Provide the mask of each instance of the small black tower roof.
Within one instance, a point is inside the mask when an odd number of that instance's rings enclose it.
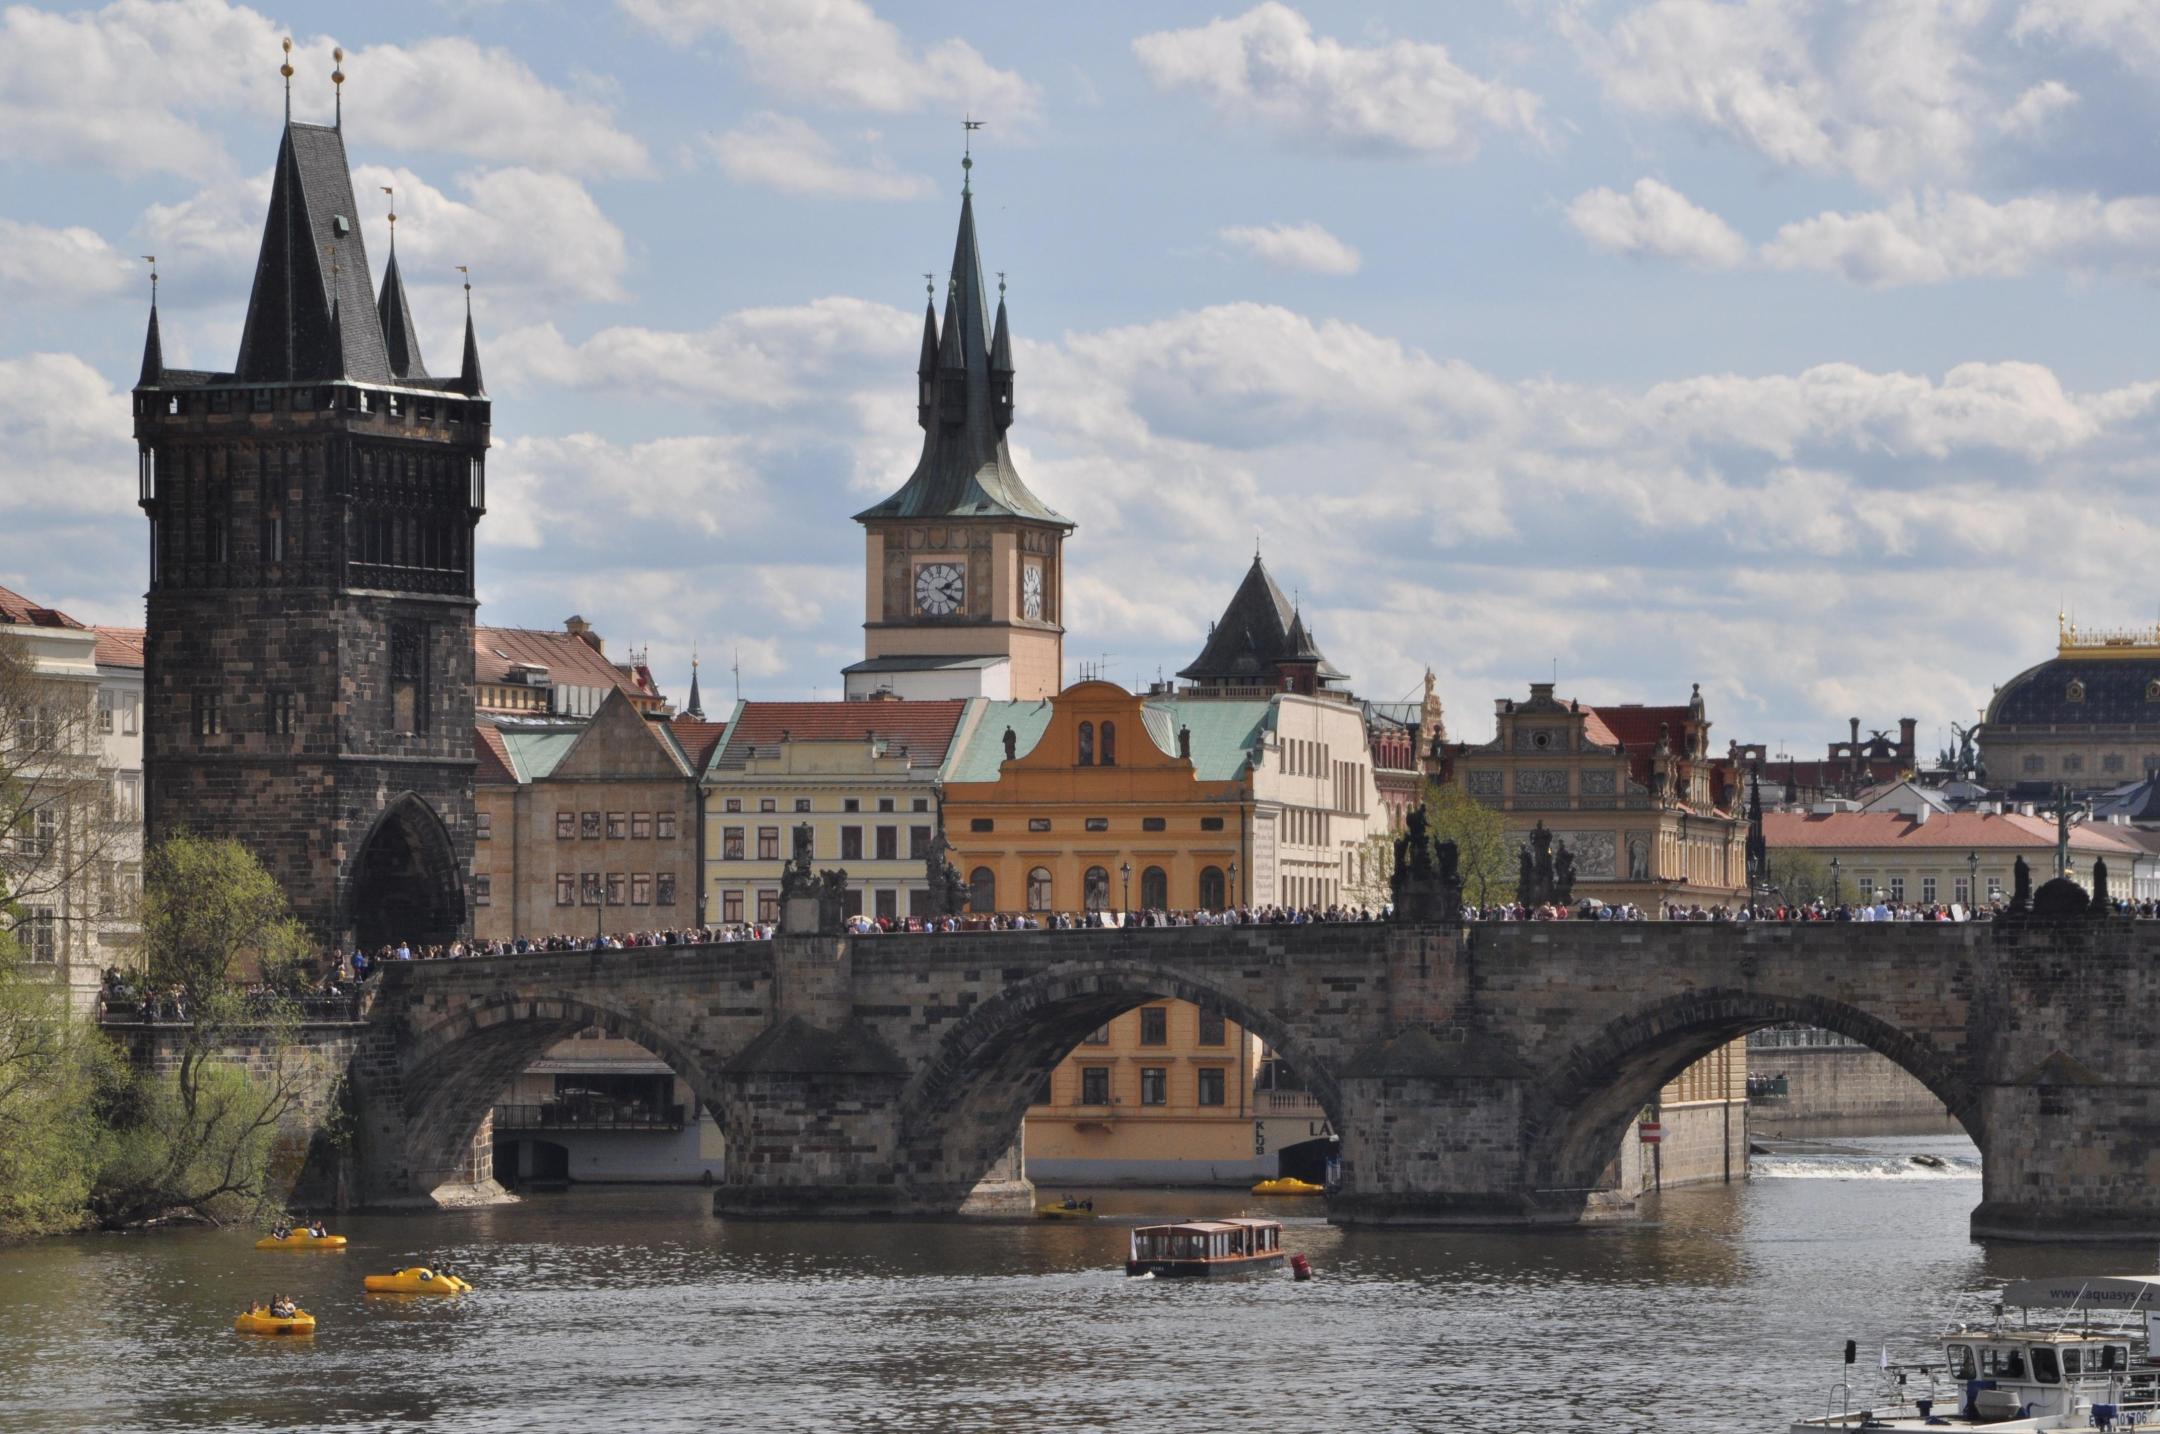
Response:
[[[377,306],[390,371],[399,379],[423,379],[428,376],[420,352],[415,329],[393,242]]]
[[[1311,668],[1320,687],[1347,679],[1326,660],[1306,630],[1299,615],[1278,588],[1257,552],[1250,569],[1212,631],[1203,652],[1177,675],[1196,683],[1273,686],[1280,681],[1280,669],[1287,665]]]

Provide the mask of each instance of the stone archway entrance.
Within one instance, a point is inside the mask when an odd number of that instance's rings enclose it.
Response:
[[[347,923],[356,944],[368,951],[403,940],[415,945],[446,943],[462,935],[466,925],[465,893],[455,849],[439,816],[418,796],[409,792],[394,798],[378,819],[354,858],[346,905]]]

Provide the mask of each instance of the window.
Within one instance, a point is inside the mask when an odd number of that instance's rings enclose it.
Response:
[[[994,871],[985,866],[976,868],[970,875],[970,907],[973,912],[986,914],[996,912],[996,883]]]
[[[2044,758],[2038,755],[2027,755],[2022,760],[2021,766],[2024,773],[2029,774],[2038,774],[2044,771]]]
[[[602,835],[602,817],[599,811],[587,811],[580,814],[580,830],[582,839],[600,839]]]
[[[911,803],[911,810],[917,812],[925,812],[929,810],[929,799],[919,797],[913,799]]]
[[[196,695],[194,707],[194,730],[197,737],[221,735],[224,729],[222,695],[217,693],[206,693]]]
[[[768,797],[759,799],[759,813],[775,813],[777,809],[777,799]]]
[[[112,688],[101,688],[98,695],[97,718],[97,730],[102,733],[111,733],[114,729],[114,712],[117,694]]]
[[[615,840],[624,839],[627,834],[627,818],[625,813],[609,811],[606,815],[606,835],[608,839]]]
[[[1113,722],[1105,721],[1101,728],[1100,763],[1104,766],[1116,766],[1116,730]]]
[[[877,918],[889,921],[897,918],[897,893],[893,890],[887,889],[874,892],[874,910]]]
[[[267,730],[270,735],[289,736],[296,732],[297,696],[288,690],[270,693],[267,708]]]
[[[1105,1066],[1084,1066],[1081,1071],[1080,1104],[1090,1106],[1107,1106],[1111,1103],[1110,1092],[1110,1069]]]
[[[732,861],[744,860],[744,841],[745,829],[740,827],[728,827],[723,829],[721,860]]]
[[[860,811],[860,800],[856,798],[844,798],[842,805],[843,813],[855,813]]]
[[[676,882],[676,874],[669,872],[655,874],[655,905],[671,908],[675,904]]]
[[[927,857],[933,828],[926,826],[911,826],[909,830],[909,849],[910,859],[921,860]]]
[[[601,875],[596,872],[582,872],[580,876],[579,885],[581,905],[596,906],[601,904],[603,889]]]
[[[1888,892],[1889,900],[1896,902],[1902,902],[1905,898],[1905,879],[1901,875],[1888,878]]]
[[[1225,1017],[1220,1012],[1201,1010],[1198,1019],[1198,1044],[1202,1046],[1224,1046],[1227,1042]]]
[[[1931,876],[1922,878],[1921,887],[1921,902],[1929,904],[1935,903],[1937,897],[1937,879]]]
[[[1166,1067],[1141,1067],[1140,1073],[1141,1105],[1146,1106],[1161,1106],[1167,1104]]]
[[[481,841],[490,840],[492,833],[492,813],[485,811],[478,811],[475,815],[475,839]]]
[[[606,878],[606,905],[617,906],[624,904],[626,881],[623,873],[609,873]]]
[[[1955,879],[1953,883],[1953,901],[1960,906],[1969,903],[1970,893],[1970,885],[1966,878],[1961,877]]]
[[[742,800],[738,798],[727,798],[724,802],[724,813],[739,813],[743,812]]]
[[[793,811],[797,813],[809,813],[811,809],[811,802],[809,798],[799,797],[793,801]]]
[[[973,818],[970,822],[970,832],[984,833],[995,831],[995,825],[994,820],[990,818]]]
[[[2063,771],[2067,774],[2081,773],[2083,769],[2083,759],[2081,755],[2075,754],[2064,755],[2062,763]]]
[[[28,907],[25,922],[29,932],[29,956],[34,963],[49,964],[57,961],[57,946],[54,909],[47,906]]]
[[[1141,878],[1141,904],[1144,909],[1159,910],[1165,909],[1169,906],[1167,876],[1161,867],[1149,866],[1143,872]]]
[[[841,827],[841,860],[861,860],[863,851],[862,836],[863,829],[858,826]]]
[[[117,815],[124,820],[133,820],[139,818],[141,807],[141,779],[139,774],[125,773],[118,776],[116,784],[116,793],[118,805]]]
[[[2125,764],[2124,759],[2120,754],[2107,754],[2102,757],[2102,768],[2104,772],[2114,774],[2122,772]]]
[[[739,890],[729,890],[722,893],[722,918],[725,923],[740,924],[743,920],[743,893]]]
[[[40,807],[35,811],[16,841],[16,848],[23,856],[35,858],[52,853],[57,843],[58,815],[50,805]]]
[[[631,815],[630,837],[635,840],[649,840],[652,836],[652,818],[650,813],[638,812]]]
[[[655,814],[656,835],[659,840],[666,841],[675,840],[677,833],[677,818],[675,812],[668,811]]]
[[[1219,832],[1224,830],[1225,822],[1222,816],[1203,816],[1200,820],[1200,829],[1204,832]]]
[[[877,810],[882,813],[889,813],[895,811],[895,803],[893,798],[878,798]]]
[[[913,917],[925,917],[930,915],[927,888],[909,888],[908,893],[908,916]]]
[[[1201,908],[1210,911],[1222,910],[1226,905],[1226,895],[1224,875],[1220,868],[1208,865],[1200,873],[1198,895]]]
[[[1140,1030],[1139,1043],[1143,1046],[1162,1046],[1167,1044],[1167,1007],[1159,1006],[1143,1007],[1140,1012]]]
[[[1039,866],[1030,870],[1027,880],[1026,909],[1034,914],[1052,911],[1052,877],[1048,869]]]
[[[780,835],[778,827],[759,827],[757,837],[758,860],[766,861],[779,859],[779,845]]]
[[[1142,831],[1147,832],[1161,832],[1166,830],[1166,819],[1162,817],[1143,817],[1142,822]]]
[[[1090,817],[1084,819],[1084,830],[1088,832],[1107,832],[1109,828],[1109,820],[1105,817]]]
[[[1085,909],[1090,912],[1100,912],[1108,909],[1110,893],[1109,873],[1102,866],[1093,866],[1088,868],[1084,876],[1084,887],[1083,892]]]
[[[1109,1026],[1105,1024],[1096,1028],[1083,1038],[1083,1044],[1107,1045],[1110,1039]]]
[[[757,894],[758,920],[762,923],[777,922],[779,915],[779,899],[777,889],[760,889]]]
[[[1052,830],[1051,819],[1047,818],[1037,817],[1028,819],[1028,831],[1032,833],[1046,833]]]
[[[1078,726],[1078,746],[1077,765],[1085,767],[1095,765],[1094,729],[1093,723],[1083,721]]]
[[[633,873],[630,878],[630,904],[637,906],[651,905],[652,876],[645,873]]]
[[[560,906],[573,906],[576,901],[576,879],[571,873],[558,873],[555,880],[555,905]]]
[[[897,860],[898,840],[898,827],[881,826],[875,829],[875,855],[878,860]]]
[[[556,836],[558,840],[574,839],[576,832],[576,818],[574,812],[560,811],[556,815]]]
[[[1219,1067],[1202,1067],[1197,1070],[1197,1105],[1204,1107],[1221,1107],[1225,1105],[1225,1071]]]
[[[1863,901],[1873,901],[1875,882],[1872,877],[1862,876],[1857,879],[1859,892]]]
[[[843,894],[843,915],[850,918],[863,914],[863,893],[860,888],[850,886]]]
[[[134,735],[138,729],[139,703],[133,693],[124,693],[120,704],[121,730],[123,734]]]
[[[472,879],[474,906],[487,906],[491,904],[491,875],[476,874]]]

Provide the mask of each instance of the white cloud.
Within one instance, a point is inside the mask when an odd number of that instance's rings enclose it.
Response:
[[[68,303],[107,296],[132,283],[146,282],[137,271],[145,268],[139,259],[122,255],[95,231],[78,225],[59,229],[0,218],[0,292],[7,292],[15,302]]]
[[[2045,129],[2054,116],[2077,103],[2079,96],[2064,83],[2052,79],[2033,86],[2023,93],[1997,120],[1997,127],[2002,133],[2012,136],[2027,136],[2036,134]]]
[[[722,134],[704,136],[702,142],[732,180],[791,193],[870,200],[902,200],[920,197],[932,191],[930,181],[923,176],[896,172],[880,154],[864,165],[849,164],[831,142],[802,120],[766,111]]]
[[[1570,223],[1596,247],[1607,252],[1677,258],[1706,269],[1729,269],[1742,263],[1748,255],[1747,242],[1722,219],[1656,179],[1644,177],[1626,195],[1603,187],[1578,195],[1567,211]]]
[[[1040,101],[1038,87],[1014,72],[996,68],[964,40],[951,37],[918,50],[863,0],[618,0],[625,12],[672,39],[720,31],[742,52],[744,74],[754,83],[809,102],[889,113],[910,112],[937,106],[969,110],[1001,124],[1022,124],[1036,118]]]
[[[1358,251],[1314,221],[1297,224],[1280,223],[1260,226],[1232,226],[1219,230],[1220,239],[1276,267],[1344,277],[1356,273],[1362,262]]]
[[[1995,204],[1971,193],[1929,193],[1902,196],[1881,209],[1849,213],[1829,212],[1785,225],[1763,251],[1765,261],[1779,268],[1822,271],[1871,286],[1945,282],[1958,279],[2018,277],[2046,264],[2147,276],[2160,271],[2160,198],[2145,196],[2105,200],[2096,195],[2035,194]]]
[[[1638,113],[1685,120],[1732,137],[1778,165],[1821,172],[1843,172],[1876,187],[1923,177],[1958,177],[1970,166],[1980,134],[2010,101],[1992,93],[1971,50],[1977,38],[1991,32],[1988,0],[1877,0],[1861,5],[1820,6],[1796,0],[1650,0],[1602,31],[1571,17],[1562,21],[1614,102]]]
[[[2149,0],[2025,0],[2011,22],[2010,36],[2028,43],[2041,38],[2070,46],[2097,49],[2118,55],[2135,68],[2150,69],[2160,64],[2160,10]]]
[[[1132,43],[1137,59],[1160,90],[1196,93],[1229,118],[1263,121],[1293,140],[1312,141],[1355,151],[1417,154],[1457,160],[1472,156],[1486,130],[1539,134],[1540,99],[1527,91],[1474,75],[1455,64],[1444,45],[1403,40],[1360,48],[1315,33],[1302,14],[1277,0],[1269,0],[1234,18],[1216,19],[1200,27],[1144,34]]]
[[[521,547],[538,547],[550,542],[612,546],[619,540],[623,518],[711,536],[753,529],[764,517],[764,493],[745,439],[732,436],[684,436],[621,444],[588,432],[557,438],[516,438],[498,445],[490,461],[490,502],[501,507],[507,533],[501,540]],[[588,526],[598,513],[615,514],[614,524]],[[490,524],[498,516],[491,505]]]
[[[235,112],[273,118],[285,102],[275,63],[284,30],[259,12],[220,0],[116,0],[103,8],[59,16],[18,4],[0,13],[0,123],[14,160],[84,165],[129,175],[166,171],[208,180],[230,166],[205,120]],[[494,163],[533,163],[584,173],[640,173],[649,167],[643,144],[617,127],[606,105],[550,87],[506,51],[447,36],[348,53],[346,99],[361,143],[416,151],[457,153]],[[331,104],[331,37],[295,37],[295,113],[302,119],[327,119]]]

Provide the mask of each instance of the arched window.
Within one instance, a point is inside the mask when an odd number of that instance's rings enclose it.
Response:
[[[994,872],[985,866],[976,868],[970,875],[970,906],[974,913],[987,915],[996,912],[996,881]]]
[[[1110,890],[1109,875],[1106,869],[1100,866],[1094,866],[1087,869],[1084,879],[1084,905],[1089,913],[1108,910]]]
[[[1078,766],[1089,766],[1094,764],[1094,727],[1092,723],[1083,721],[1078,726]]]
[[[1199,881],[1199,904],[1204,910],[1219,911],[1227,905],[1224,873],[1220,868],[1210,865],[1201,870]]]
[[[1101,766],[1116,766],[1116,730],[1113,722],[1106,721],[1102,724],[1101,737]]]
[[[1141,887],[1141,904],[1143,908],[1159,910],[1167,908],[1169,904],[1166,872],[1161,867],[1149,866],[1142,872]]]
[[[1037,913],[1052,911],[1052,878],[1047,868],[1037,866],[1029,872],[1027,880],[1027,911]]]

